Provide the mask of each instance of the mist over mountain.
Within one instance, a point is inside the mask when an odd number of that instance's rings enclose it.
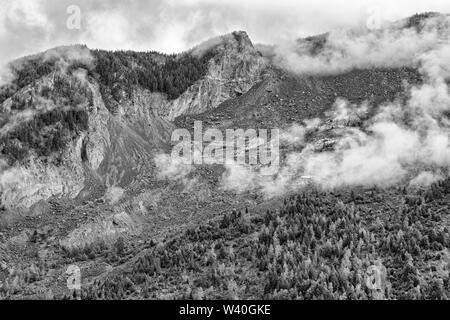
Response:
[[[209,40],[180,53],[97,50],[83,45],[62,46],[11,61],[0,70],[0,298],[42,297],[63,298],[70,297],[60,276],[69,264],[79,265],[86,273],[83,290],[75,291],[75,297],[103,299],[132,298],[171,298],[348,299],[404,298],[429,299],[449,297],[449,238],[450,92],[450,16],[432,12],[415,15],[377,28],[351,28],[270,45],[254,44],[245,31],[236,31]],[[193,134],[194,124],[201,121],[203,129],[214,128],[223,133],[231,129],[278,129],[280,133],[279,167],[272,173],[267,166],[242,164],[235,157],[213,164],[185,164],[170,156],[176,142],[170,139],[177,128]],[[390,286],[373,292],[363,279],[370,264],[387,269]],[[262,143],[250,137],[246,143],[256,150]]]

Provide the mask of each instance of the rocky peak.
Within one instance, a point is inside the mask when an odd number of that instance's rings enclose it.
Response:
[[[208,70],[205,76],[189,88],[178,98],[172,101],[169,105],[164,107],[161,112],[163,116],[170,120],[174,120],[178,116],[194,114],[198,114],[216,107],[223,102],[247,91],[254,85],[261,80],[262,73],[267,65],[267,61],[253,45],[247,33],[243,31],[236,31],[231,33],[215,38],[209,40],[192,49],[190,53],[194,55],[204,55],[213,52],[214,54],[208,65]]]
[[[248,35],[245,31],[235,31],[230,33],[213,38],[206,41],[195,47],[192,50],[188,51],[194,55],[203,55],[214,50],[219,54],[229,52],[227,53],[236,52],[254,55],[252,54],[258,54],[258,53]]]
[[[205,42],[188,52],[175,57],[156,53],[145,53],[93,51],[84,46],[74,46],[58,47],[36,55],[24,58],[16,63],[15,78],[10,87],[0,87],[0,118],[7,126],[1,127],[5,132],[9,124],[16,124],[0,142],[0,152],[14,156],[11,170],[19,169],[28,179],[14,180],[14,188],[9,187],[0,195],[2,204],[11,209],[18,207],[28,209],[35,203],[56,195],[73,197],[86,193],[91,186],[91,176],[108,187],[117,186],[127,188],[143,172],[135,172],[134,168],[140,167],[142,171],[151,171],[153,150],[162,146],[169,137],[174,120],[177,116],[196,114],[216,107],[223,102],[244,93],[261,80],[261,75],[266,66],[266,61],[254,47],[248,35],[241,30]],[[164,81],[171,79],[169,86],[177,83],[171,76],[186,83],[178,97],[170,91]],[[144,64],[150,54],[161,58],[162,64],[152,63]],[[117,111],[111,112],[111,99],[116,101]],[[195,71],[198,78],[185,78]],[[151,78],[162,73],[166,78]],[[21,121],[12,122],[13,116]],[[143,68],[145,73],[135,73]],[[22,113],[28,117],[18,118]],[[137,78],[141,81],[129,83]],[[111,59],[118,64],[110,64]],[[140,68],[129,67],[134,64]]]
[[[256,52],[255,48],[254,48],[253,44],[248,35],[245,31],[236,31],[231,33],[224,36],[224,46],[225,48],[229,48],[237,50],[239,52],[244,52],[252,54],[255,54]]]

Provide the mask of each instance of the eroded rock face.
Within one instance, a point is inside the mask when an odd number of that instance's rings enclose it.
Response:
[[[218,106],[222,102],[245,92],[260,80],[262,72],[266,67],[266,61],[254,47],[245,32],[235,32],[206,43],[192,50],[191,54],[200,55],[207,50],[215,50],[215,56],[210,60],[206,76],[196,82],[175,100],[169,100],[165,94],[155,93],[136,87],[129,98],[123,100],[114,114],[106,108],[97,79],[81,69],[73,71],[57,70],[15,94],[28,97],[31,91],[34,96],[39,96],[43,87],[47,87],[51,97],[58,97],[50,108],[61,108],[74,107],[60,101],[62,94],[55,83],[55,78],[62,78],[70,84],[77,82],[90,96],[90,101],[82,106],[88,114],[88,129],[76,133],[76,137],[62,149],[57,156],[44,159],[34,156],[8,170],[7,175],[2,174],[2,179],[11,177],[10,181],[2,181],[0,192],[2,203],[7,209],[20,208],[27,210],[35,203],[56,196],[75,198],[83,190],[87,190],[91,175],[95,175],[95,180],[109,188],[125,188],[138,182],[140,176],[150,173],[154,155],[168,141],[175,126],[172,122],[178,116],[199,113]],[[11,98],[0,105],[2,112],[11,112]],[[34,105],[32,115],[44,111]],[[41,105],[48,109],[48,105],[41,101]],[[6,130],[9,124],[1,130]]]
[[[91,89],[93,99],[93,103],[89,112],[89,132],[87,136],[83,141],[84,154],[81,154],[82,158],[85,156],[87,161],[93,170],[97,170],[99,166],[106,156],[107,150],[110,145],[110,135],[107,126],[109,120],[110,114],[105,106],[97,84],[90,83],[89,85]]]
[[[1,203],[8,209],[28,209],[34,204],[42,200],[46,200],[53,196],[75,198],[84,187],[85,173],[85,164],[96,170],[105,157],[110,142],[107,126],[109,114],[102,101],[97,85],[87,82],[93,97],[93,103],[89,106],[88,131],[79,133],[76,139],[67,144],[60,154],[56,154],[44,159],[32,156],[19,165],[6,169],[6,173],[10,172],[8,180],[2,183]],[[44,79],[47,85],[52,86],[51,81]],[[5,178],[5,172],[2,172],[2,178]],[[56,105],[51,108],[62,107]]]
[[[210,60],[207,75],[202,79],[198,81],[178,98],[172,101],[160,111],[163,116],[170,120],[182,115],[197,114],[216,107],[221,103],[242,93],[247,91],[260,80],[262,72],[266,67],[266,61],[261,55],[253,46],[248,36],[245,32],[235,32],[216,39],[215,49],[219,52],[214,59]],[[207,43],[199,46],[200,47],[207,45]]]
[[[118,113],[115,117],[115,119],[131,128],[148,143],[152,146],[156,147],[159,146],[170,138],[170,134],[174,127],[172,123],[166,119],[164,119],[158,114],[157,110],[161,109],[161,106],[169,104],[168,103],[166,96],[160,93],[152,93],[147,90],[137,89],[132,92],[131,99],[125,101],[119,107]]]
[[[83,135],[67,148],[64,153],[62,165],[51,164],[42,162],[41,160],[32,158],[27,165],[22,165],[9,169],[15,173],[11,180],[3,190],[1,201],[4,206],[8,209],[27,209],[41,200],[45,200],[53,196],[67,196],[73,198],[81,191],[84,185],[84,173],[80,157],[81,145]]]

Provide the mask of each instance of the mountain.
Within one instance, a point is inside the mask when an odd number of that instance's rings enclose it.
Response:
[[[0,87],[0,297],[55,297],[68,297],[63,274],[71,263],[83,270],[83,298],[253,298],[303,297],[310,298],[444,297],[449,294],[448,269],[449,219],[443,212],[448,209],[448,109],[448,80],[446,59],[449,25],[448,16],[426,12],[375,30],[363,29],[333,32],[297,40],[286,46],[254,45],[244,30],[213,38],[183,53],[171,55],[154,52],[92,50],[82,45],[59,47],[9,63],[10,81]],[[281,169],[276,177],[261,177],[258,171],[236,165],[202,164],[186,167],[170,160],[172,131],[180,127],[192,132],[195,121],[219,129],[280,129]],[[389,267],[393,287],[375,295],[364,284],[365,269],[374,263]],[[393,280],[399,276],[408,277],[407,286]],[[423,263],[405,271],[403,267],[419,260]],[[398,248],[409,254],[396,254]]]
[[[152,155],[159,149],[163,149],[169,138],[174,125],[170,122],[179,115],[203,112],[216,107],[224,101],[246,91],[260,80],[265,63],[244,32],[236,32],[211,41],[180,55],[168,56],[152,52],[147,53],[92,51],[83,46],[77,46],[56,48],[35,56],[12,62],[12,68],[16,77],[12,84],[2,87],[2,112],[3,134],[1,151],[9,164],[20,168],[23,177],[14,189],[4,190],[1,203],[7,208],[22,207],[26,209],[40,200],[45,200],[54,195],[74,197],[90,186],[84,182],[99,180],[108,187],[118,186],[124,187],[132,183],[137,175],[145,175],[146,171],[152,172]]]

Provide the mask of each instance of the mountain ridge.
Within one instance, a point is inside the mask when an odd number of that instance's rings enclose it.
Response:
[[[11,94],[11,88],[2,87],[8,96],[2,103],[2,114],[3,122],[13,121],[14,127],[5,127],[1,129],[12,131],[3,143],[2,154],[13,155],[12,162],[35,162],[27,155],[30,151],[31,157],[37,151],[37,157],[52,158],[61,149],[64,153],[58,163],[67,163],[71,168],[75,162],[81,173],[83,160],[94,170],[98,169],[109,150],[116,150],[111,136],[119,137],[124,132],[134,132],[146,141],[138,153],[142,155],[152,153],[151,149],[164,147],[173,127],[169,121],[180,114],[197,112],[216,107],[220,103],[235,95],[237,90],[245,91],[259,80],[259,70],[265,67],[262,59],[254,50],[248,37],[242,33],[233,33],[220,38],[220,43],[208,44],[210,51],[214,51],[215,60],[208,56],[205,77],[196,81],[186,90],[177,97],[167,97],[163,94],[132,84],[127,80],[135,76],[133,68],[127,68],[128,62],[124,59],[125,67],[120,67],[128,78],[116,73],[105,73],[105,77],[95,71],[102,72],[103,51],[92,52],[85,46],[60,47],[20,60],[20,64],[31,63],[30,69],[37,63],[38,59],[43,59],[45,68],[25,70],[18,69],[17,91]],[[80,109],[81,114],[88,119],[80,131],[74,131],[75,137],[66,136],[73,130],[58,129],[58,119],[53,116],[58,104],[70,104],[69,109]],[[49,121],[39,122],[34,130],[46,130],[52,136],[41,135],[45,140],[35,136],[24,127],[28,120],[29,106],[32,106],[36,114],[42,113]],[[76,147],[69,154],[79,154],[78,159],[69,160],[68,153],[60,148],[71,139]],[[120,63],[114,56],[106,55],[106,68]],[[40,153],[41,144],[56,144],[50,153]],[[3,203],[12,209],[14,201],[3,193]],[[108,165],[104,164],[101,170],[108,180]],[[176,67],[178,57],[183,58],[184,52],[171,62]],[[113,123],[118,121],[119,126],[109,126],[108,122]],[[165,82],[160,82],[160,87],[165,88]],[[71,185],[81,185],[71,180]],[[133,145],[133,137],[127,145]],[[135,53],[129,53],[132,60]],[[114,79],[109,79],[109,74],[113,75]],[[122,163],[127,167],[125,158]],[[94,68],[93,61],[98,61]],[[31,206],[25,203],[25,208]]]
[[[342,31],[336,35],[314,37],[263,53],[242,30],[212,39],[175,56],[149,52],[91,50],[85,46],[60,47],[18,60],[13,68],[17,79],[0,88],[0,252],[6,266],[0,268],[0,296],[39,297],[44,287],[52,297],[67,297],[63,274],[68,264],[77,263],[86,275],[84,297],[95,298],[134,297],[202,297],[204,289],[206,297],[288,297],[294,294],[304,297],[353,297],[376,298],[362,281],[366,266],[380,261],[393,270],[389,275],[395,290],[382,293],[389,297],[445,296],[449,281],[444,277],[449,221],[444,212],[448,205],[448,181],[446,168],[447,152],[445,104],[448,84],[439,28],[424,37],[415,26],[431,19],[426,31],[446,23],[433,21],[434,15],[417,16],[406,30],[366,30],[360,33]],[[281,168],[277,177],[262,177],[247,167],[220,164],[181,166],[171,160],[171,134],[176,127],[192,130],[194,121],[202,121],[203,126],[221,129],[280,129]],[[411,269],[411,259],[422,258],[425,263]],[[406,290],[395,278],[408,277]],[[412,256],[391,253],[398,248],[410,252]],[[296,239],[300,255],[289,251]],[[311,271],[310,264],[321,270],[319,275]],[[244,268],[235,268],[234,256]],[[218,286],[216,295],[208,288]],[[183,243],[179,251],[173,245]],[[423,283],[438,277],[437,282]],[[174,278],[179,285],[171,287]]]
[[[111,147],[111,134],[108,130],[117,131],[114,136],[122,135],[115,128],[123,127],[124,132],[130,129],[146,141],[138,153],[145,154],[169,148],[168,140],[175,123],[182,126],[186,118],[201,118],[204,113],[218,113],[211,118],[220,118],[224,111],[229,113],[221,122],[226,126],[236,113],[246,112],[236,119],[243,119],[237,125],[244,126],[257,125],[285,126],[308,117],[318,116],[332,104],[337,96],[361,102],[371,95],[376,104],[395,100],[404,80],[413,83],[420,83],[420,76],[413,70],[399,71],[395,77],[395,67],[386,73],[351,71],[342,76],[300,78],[274,65],[255,47],[245,31],[236,31],[204,42],[180,54],[166,55],[154,52],[145,52],[91,50],[83,45],[57,47],[35,55],[22,58],[12,63],[16,78],[10,85],[0,87],[2,131],[13,130],[12,134],[3,140],[1,152],[9,157],[10,164],[30,161],[28,152],[33,158],[68,163],[68,154],[77,155],[76,166],[81,173],[84,161],[95,171],[111,149],[119,150]],[[85,123],[80,122],[82,130],[66,130],[58,125],[59,118],[68,116],[64,114],[56,116],[54,110],[58,104],[66,104],[69,110],[82,106],[78,112]],[[348,73],[350,80],[358,73],[368,81],[362,82],[368,85],[364,92],[352,94],[340,93],[338,87]],[[16,132],[12,128],[32,117],[43,112],[44,121],[37,122],[35,130],[46,130],[43,141],[26,130]],[[399,24],[409,27],[419,25],[437,15],[428,13],[411,17]],[[275,99],[281,101],[278,92],[286,91],[285,101],[278,107],[266,110],[259,106]],[[269,86],[257,93],[257,100],[243,100],[255,85]],[[307,96],[292,99],[290,91],[300,84]],[[61,154],[61,146],[70,141],[77,151]],[[292,108],[297,104],[309,111],[305,113]],[[108,176],[108,164],[102,167],[104,179]],[[42,144],[52,146],[49,151],[41,152]],[[319,101],[320,106],[312,110],[308,106]],[[110,121],[120,123],[120,126],[107,126]],[[376,82],[388,85],[376,88]],[[178,82],[181,90],[172,89]],[[239,109],[232,111],[231,105],[236,105]],[[162,62],[169,67],[161,69]],[[3,193],[3,202],[9,203]],[[283,106],[290,98],[291,102]]]

